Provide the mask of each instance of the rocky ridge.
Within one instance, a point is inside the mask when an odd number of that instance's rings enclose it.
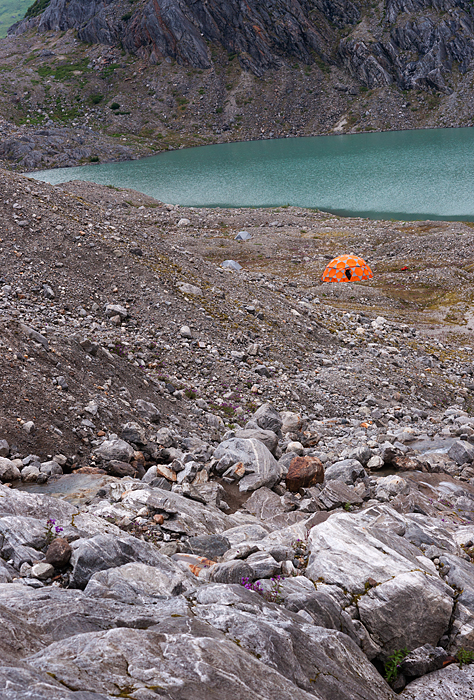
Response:
[[[370,222],[292,208],[271,210],[195,210],[167,205],[135,192],[77,182],[55,187],[2,171],[0,350],[2,385],[0,412],[0,616],[3,624],[0,688],[4,698],[168,698],[207,697],[361,699],[404,697],[419,700],[471,692],[473,683],[469,652],[474,651],[473,567],[474,439],[470,293],[472,226],[460,222]],[[316,281],[326,260],[347,247],[364,255],[375,271],[374,281],[361,285],[321,285]],[[393,656],[404,649],[397,672],[387,676]]]
[[[185,3],[160,5],[139,0],[130,6],[122,2],[98,3],[52,1],[47,7],[39,3],[38,13],[13,28],[8,38],[0,41],[0,158],[5,167],[26,171],[44,168],[123,159],[184,147],[234,141],[401,129],[473,126],[474,96],[472,88],[473,10],[471,2],[416,3],[399,1],[367,5],[359,3],[276,3],[271,12],[257,2],[238,7],[231,3]]]

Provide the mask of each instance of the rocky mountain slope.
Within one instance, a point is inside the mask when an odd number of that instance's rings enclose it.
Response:
[[[1,170],[0,395],[0,621],[0,695],[7,700],[132,698],[136,700],[206,698],[393,700],[397,695],[412,700],[470,697],[473,691],[474,613],[474,449],[472,331],[473,230],[471,224],[435,222],[370,222],[292,208],[265,210],[195,210],[166,205],[135,192],[77,182],[55,187]],[[350,248],[364,256],[375,271],[373,281],[359,285],[321,285],[318,280],[327,259]]]
[[[416,3],[396,1],[384,3],[306,3],[279,1],[270,10],[256,1],[245,5],[214,3],[94,2],[52,0],[33,4],[29,17],[12,28],[9,38],[0,41],[0,113],[3,117],[0,157],[6,166],[24,170],[125,158],[175,148],[227,141],[335,133],[430,127],[472,126],[474,111],[473,76],[473,5],[469,2]]]

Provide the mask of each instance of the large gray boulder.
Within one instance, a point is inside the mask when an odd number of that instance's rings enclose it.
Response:
[[[412,571],[397,575],[392,579],[372,588],[359,599],[358,606],[360,619],[376,644],[382,648],[384,658],[396,651],[405,647],[412,649],[428,644],[436,646],[441,638],[448,630],[454,603],[454,594],[452,589],[436,576],[430,576],[420,571]]]
[[[283,422],[282,417],[270,403],[266,403],[259,407],[256,412],[252,415],[250,420],[258,425],[262,430],[270,430],[277,434],[279,434],[281,430]]]
[[[349,485],[354,485],[357,479],[365,478],[367,474],[361,463],[355,459],[345,459],[337,462],[328,467],[325,468],[324,483],[326,483],[331,480],[340,480]]]
[[[61,684],[46,674],[34,671],[30,668],[17,668],[5,665],[0,667],[0,696],[4,700],[107,700],[109,696],[93,692],[83,691],[76,692],[67,689]],[[3,658],[4,664],[7,661]]]
[[[271,453],[260,440],[252,439],[232,438],[221,443],[214,453],[214,459],[218,460],[216,467],[217,473],[222,473],[229,467],[237,463],[242,463],[247,473],[239,482],[239,490],[243,492],[252,491],[264,486],[271,487],[277,483],[281,477],[280,467]]]
[[[454,591],[440,579],[433,564],[415,547],[402,537],[371,524],[370,513],[366,511],[359,515],[335,514],[325,522],[312,528],[308,542],[310,553],[306,576],[315,582],[321,581],[341,588],[356,596],[360,620],[369,632],[375,645],[381,649],[379,656],[384,659],[395,650],[405,647],[414,648],[427,643],[436,646],[443,635],[447,632],[453,608]],[[380,519],[381,509],[373,509],[372,516],[376,524]],[[393,521],[401,517],[394,512]],[[386,516],[390,514],[388,507],[385,512]]]
[[[235,436],[236,438],[247,439],[255,439],[261,441],[274,456],[278,446],[278,437],[272,430],[254,429],[245,429],[236,431]]]
[[[97,572],[121,566],[130,562],[140,562],[154,566],[163,568],[166,573],[170,571],[169,559],[159,553],[156,547],[148,543],[124,533],[120,536],[108,535],[98,535],[87,540],[81,539],[72,543],[73,550],[70,562],[73,568],[70,580],[70,587],[84,589],[91,578]]]
[[[323,696],[316,692],[311,693],[296,686],[276,670],[256,658],[209,624],[199,620],[167,618],[154,629],[142,630],[124,628],[101,632],[79,635],[52,645],[26,660],[30,667],[48,674],[68,688],[103,693],[108,696],[116,693],[118,688],[125,688],[137,698],[151,698],[149,688],[159,688],[161,696],[170,700],[178,700],[191,697],[195,700],[220,700],[231,697],[240,700],[283,700],[289,698],[296,700],[323,700]]]
[[[5,516],[0,519],[0,556],[7,561],[11,561],[14,568],[18,570],[23,563],[31,564],[35,561],[44,558],[41,549],[46,543],[46,523],[35,518],[16,516]]]
[[[94,454],[105,461],[116,460],[129,463],[134,454],[134,448],[124,440],[117,437],[112,437],[112,438],[103,442],[99,447],[94,450]]]
[[[223,533],[223,531],[235,526],[239,522],[234,517],[225,515],[220,509],[211,505],[205,505],[176,493],[157,488],[129,491],[122,499],[122,504],[127,508],[136,513],[144,506],[157,513],[163,513],[168,516],[160,528],[167,532],[181,533],[192,537]]]
[[[187,574],[184,570],[167,557],[161,557],[160,565],[151,566],[138,562],[133,562],[117,567],[97,572],[90,578],[84,592],[86,596],[98,598],[110,598],[133,605],[152,602],[157,599],[179,595],[193,588],[197,585],[196,579],[191,573]]]
[[[461,648],[474,652],[474,565],[467,561],[453,554],[446,553],[439,557],[440,565],[447,583],[459,592],[450,634],[450,650],[454,653]]]
[[[442,669],[438,670],[428,674],[411,682],[398,697],[404,700],[468,700],[474,697],[474,665],[463,666],[462,670],[458,665],[454,664]]]
[[[21,477],[20,471],[16,465],[11,460],[6,457],[0,457],[0,482],[11,482],[19,480]]]
[[[463,440],[456,440],[451,446],[447,453],[449,457],[455,461],[459,465],[467,463],[471,463],[474,459],[474,446],[468,442]]]
[[[311,529],[308,541],[310,553],[306,576],[316,582],[321,579],[326,583],[338,586],[355,594],[364,594],[366,590],[366,583],[370,577],[379,584],[401,574],[419,568],[429,573],[433,573],[433,565],[422,555],[420,551],[403,538],[395,534],[388,534],[370,524],[365,513],[355,515],[346,513],[337,513],[324,522]]]

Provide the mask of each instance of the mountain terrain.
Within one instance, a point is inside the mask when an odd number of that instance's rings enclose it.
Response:
[[[162,203],[137,192],[81,182],[53,186],[1,170],[0,235],[0,621],[0,695],[7,700],[110,700],[121,696],[141,700],[201,698],[396,700],[441,700],[472,696],[474,645],[474,387],[472,291],[474,230],[470,223],[365,221],[290,207],[267,209],[193,209]],[[372,265],[374,279],[364,284],[320,284],[320,276],[329,258],[355,247]]]
[[[71,2],[38,0],[0,43],[0,114],[3,118],[0,156],[5,166],[25,170],[127,158],[178,148],[226,141],[409,128],[472,126],[474,116],[473,78],[474,8],[467,0],[460,2],[324,2],[306,3],[279,1],[268,7],[260,4],[161,2]]]

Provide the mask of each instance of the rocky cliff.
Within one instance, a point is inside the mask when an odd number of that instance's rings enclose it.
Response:
[[[204,0],[139,0],[130,4],[122,1],[52,0],[43,12],[36,2],[39,14],[14,25],[9,33],[23,33],[36,26],[39,31],[76,29],[78,38],[83,42],[123,46],[129,52],[145,56],[153,64],[165,59],[202,69],[210,68],[213,60],[213,47],[221,46],[230,54],[236,54],[243,68],[261,76],[268,69],[296,60],[309,64],[320,62],[345,68],[352,77],[369,88],[394,84],[403,89],[430,89],[449,92],[451,76],[457,72],[464,74],[469,70],[474,54],[474,10],[470,0],[391,0],[370,4],[345,0],[275,0],[271,3]]]

